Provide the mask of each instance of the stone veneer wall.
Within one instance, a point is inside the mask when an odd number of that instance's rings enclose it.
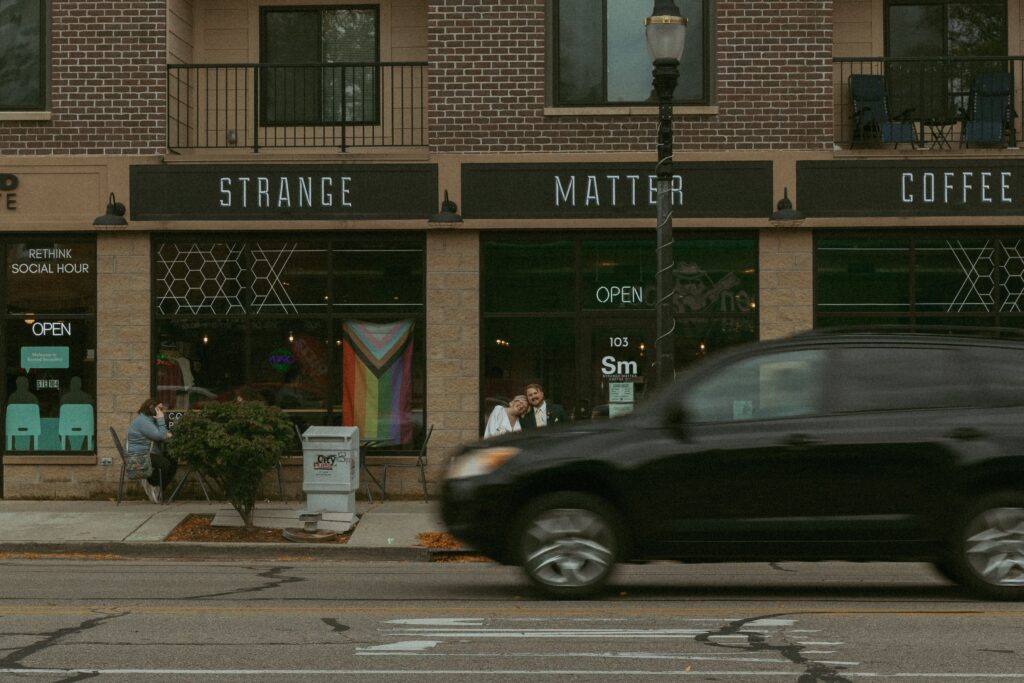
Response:
[[[765,340],[781,338],[795,333],[810,330],[813,326],[813,236],[811,231],[786,227],[778,227],[761,231],[760,242],[760,274],[759,279],[760,339]]]
[[[114,426],[123,440],[131,416],[150,391],[150,240],[147,234],[111,234],[97,236],[97,309],[96,388],[97,404],[96,427],[98,455],[94,464],[61,464],[62,456],[41,457],[35,464],[6,465],[4,472],[4,498],[65,499],[111,498],[115,496],[120,472],[120,460],[109,435],[109,427]],[[68,456],[66,460],[79,462],[92,457]],[[104,457],[111,459],[111,466],[100,465]]]

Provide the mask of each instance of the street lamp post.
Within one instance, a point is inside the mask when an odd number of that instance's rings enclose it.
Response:
[[[657,141],[658,162],[656,167],[657,183],[656,280],[656,325],[655,364],[656,386],[661,389],[673,379],[674,371],[673,250],[672,221],[673,206],[672,195],[673,171],[672,165],[673,145],[672,119],[674,94],[679,75],[679,65],[685,42],[687,19],[681,16],[674,0],[655,0],[652,15],[645,19],[647,45],[653,64],[653,85],[658,98],[659,111]]]

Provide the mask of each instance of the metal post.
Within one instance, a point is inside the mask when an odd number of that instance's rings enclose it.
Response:
[[[673,177],[673,137],[672,122],[674,93],[679,74],[677,60],[656,60],[653,72],[654,88],[659,100],[659,115],[657,139],[658,162],[656,167],[657,181],[656,283],[656,354],[655,365],[656,387],[663,388],[674,378],[674,277],[672,220],[673,214],[672,187]]]

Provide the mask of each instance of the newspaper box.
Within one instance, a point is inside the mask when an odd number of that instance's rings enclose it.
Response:
[[[355,494],[359,485],[359,430],[355,427],[333,426],[313,426],[306,429],[302,436],[303,466],[303,487],[307,500],[307,511],[312,512],[355,512]]]

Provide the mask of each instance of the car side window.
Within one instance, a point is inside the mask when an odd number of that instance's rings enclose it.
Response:
[[[997,406],[1024,406],[1024,351],[1008,348],[994,347],[992,348],[976,348],[971,351],[971,355],[984,383],[984,395],[987,404]]]
[[[775,353],[744,359],[726,367],[701,381],[689,390],[684,399],[684,405],[690,420],[697,422],[729,422],[807,416],[820,412],[825,350],[803,350]]]
[[[956,349],[912,347],[897,348],[881,347],[856,347],[842,349],[838,356],[839,368],[837,375],[835,405],[838,412],[924,409],[976,405],[976,392],[966,372],[964,355]]]

